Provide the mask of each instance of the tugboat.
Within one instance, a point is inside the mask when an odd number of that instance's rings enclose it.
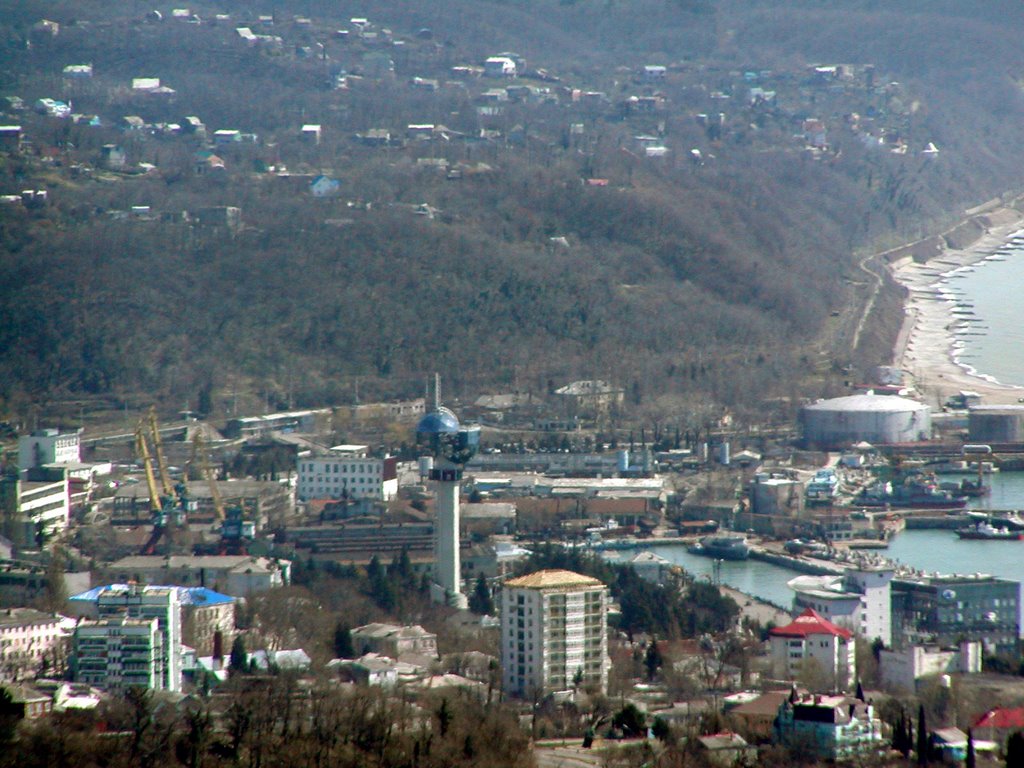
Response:
[[[997,527],[986,521],[982,521],[973,526],[957,529],[956,533],[959,538],[971,540],[1020,540],[1024,535],[1019,531],[1011,530],[1007,528]]]
[[[705,537],[688,549],[692,553],[725,560],[747,560],[750,553],[750,547],[744,535],[732,534],[726,534]]]

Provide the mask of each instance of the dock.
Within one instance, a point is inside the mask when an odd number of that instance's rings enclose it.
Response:
[[[845,572],[846,568],[840,565],[821,560],[785,554],[769,550],[760,546],[751,546],[749,558],[766,562],[791,570],[810,575],[841,575]]]

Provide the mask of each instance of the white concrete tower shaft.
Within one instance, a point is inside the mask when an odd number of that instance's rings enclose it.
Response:
[[[464,608],[468,605],[466,597],[461,593],[461,568],[459,538],[460,518],[459,497],[462,469],[443,459],[430,473],[431,480],[435,481],[436,494],[435,555],[435,601],[446,602],[455,607]]]

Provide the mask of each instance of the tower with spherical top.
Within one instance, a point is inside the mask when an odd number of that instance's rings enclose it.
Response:
[[[422,418],[416,428],[417,443],[421,450],[435,460],[428,477],[436,488],[435,563],[431,593],[433,599],[461,609],[467,607],[467,599],[461,588],[461,568],[459,544],[459,493],[465,464],[475,454],[479,444],[480,428],[476,426],[462,426],[453,412],[441,405],[435,391],[435,408]]]

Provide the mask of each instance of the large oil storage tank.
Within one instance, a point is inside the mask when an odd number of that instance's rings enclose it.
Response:
[[[973,443],[1024,443],[1024,405],[993,405],[989,406],[975,406],[968,409],[968,422],[969,440]]]
[[[863,394],[824,400],[804,407],[800,412],[805,444],[810,448],[825,449],[839,449],[861,441],[882,444],[913,442],[931,439],[931,412],[928,406],[913,400],[892,395],[879,395]]]

